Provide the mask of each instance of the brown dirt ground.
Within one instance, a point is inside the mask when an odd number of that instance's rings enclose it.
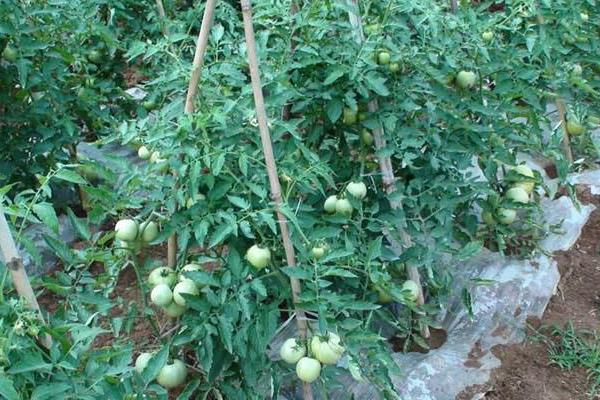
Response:
[[[584,204],[594,203],[598,208],[592,214],[575,246],[568,251],[555,254],[561,275],[558,292],[552,299],[541,321],[530,321],[530,330],[528,338],[523,344],[504,346],[497,346],[491,350],[502,361],[502,366],[494,371],[489,383],[468,388],[458,396],[456,400],[472,400],[475,393],[486,393],[481,399],[490,400],[589,400],[587,375],[585,369],[562,370],[555,365],[551,365],[548,354],[549,341],[555,340],[550,333],[552,326],[565,327],[570,321],[576,330],[600,330],[600,196],[593,197],[588,192],[578,191],[580,201]],[[541,336],[548,338],[540,341]]]

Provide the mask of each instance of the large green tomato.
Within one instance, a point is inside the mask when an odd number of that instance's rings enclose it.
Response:
[[[579,121],[574,119],[571,119],[567,122],[566,127],[567,131],[569,135],[574,136],[578,136],[584,133],[585,132],[585,128]]]
[[[377,60],[378,64],[382,65],[386,65],[390,64],[391,58],[391,56],[389,52],[385,51],[380,51],[378,54]]]
[[[151,297],[151,300],[155,305],[163,307],[168,306],[173,300],[173,293],[168,285],[163,283],[156,286],[152,289],[150,297]]]
[[[457,74],[456,81],[456,82],[459,87],[463,89],[469,89],[473,87],[475,85],[476,81],[476,75],[474,72],[470,71],[461,71]]]
[[[347,199],[338,199],[336,202],[335,207],[335,211],[340,214],[347,216],[351,216],[352,212],[353,212],[353,208],[349,200]]]
[[[18,56],[18,52],[14,48],[9,45],[7,45],[4,50],[3,49],[2,55],[4,59],[10,62],[14,62],[17,60]]]
[[[318,360],[312,358],[306,357],[302,357],[298,362],[296,366],[296,372],[299,379],[307,383],[311,383],[318,379],[320,375],[321,369],[321,365]]]
[[[145,353],[140,353],[140,355],[136,358],[135,365],[135,370],[139,373],[141,374],[148,364],[150,360],[153,356],[153,354],[151,353],[143,352]]]
[[[155,269],[149,274],[148,282],[152,288],[160,284],[165,284],[171,287],[175,284],[177,280],[177,276],[174,270],[168,267],[160,267]]]
[[[177,304],[181,306],[186,306],[186,299],[181,295],[186,294],[196,296],[199,294],[199,290],[196,284],[191,280],[184,280],[176,284],[173,290],[173,301]]]
[[[514,171],[523,176],[530,178],[534,178],[534,174],[532,170],[527,165],[523,164],[514,168]],[[523,188],[530,195],[533,191],[535,186],[535,182],[531,181],[522,181],[524,182],[519,182],[515,185]]]
[[[343,113],[343,123],[349,125],[355,124],[357,121],[357,112],[349,108],[344,108]]]
[[[311,249],[311,253],[314,259],[318,260],[322,258],[324,255],[326,251],[326,247],[322,245],[317,245],[319,246],[315,246]]]
[[[142,225],[140,231],[141,229],[141,237],[143,241],[143,242],[147,243],[151,242],[157,238],[159,233],[159,229],[157,223],[153,221],[149,221],[148,223]]]
[[[402,291],[406,300],[412,302],[416,302],[418,298],[421,289],[417,283],[412,280],[408,280],[403,283],[403,284],[401,288]]]
[[[372,146],[374,141],[374,138],[370,131],[367,129],[363,129],[361,132],[361,138],[363,142],[366,146]]]
[[[495,225],[495,220],[493,215],[492,212],[486,210],[484,211],[483,211],[481,215],[483,222],[489,226],[491,226]]]
[[[386,290],[383,286],[379,285],[375,285],[374,287],[378,294],[378,302],[381,304],[389,304],[393,302],[393,298],[388,290]]]
[[[508,225],[512,224],[515,221],[517,213],[515,209],[511,209],[499,208],[497,214],[498,220],[503,224]]]
[[[482,38],[485,42],[489,43],[493,41],[494,36],[494,32],[492,31],[486,31],[482,33]]]
[[[176,318],[179,317],[184,314],[187,309],[185,306],[182,306],[174,302],[163,308],[163,310],[165,314],[172,318]]]
[[[313,337],[310,343],[312,353],[314,357],[322,363],[328,365],[335,365],[339,361],[345,350],[344,347],[340,345],[341,339],[336,333],[328,332],[326,340],[318,336]]]
[[[300,359],[306,355],[306,349],[304,345],[300,343],[294,338],[288,338],[282,345],[280,349],[280,356],[283,361],[290,364],[296,364]]]
[[[138,157],[143,160],[147,160],[150,158],[151,154],[150,150],[145,146],[141,146],[138,150]]]
[[[270,250],[267,248],[263,248],[256,245],[254,245],[248,249],[245,256],[248,262],[255,268],[259,270],[263,269],[269,264],[271,256]]]
[[[115,226],[116,238],[123,241],[133,241],[137,239],[139,229],[138,224],[135,220],[129,219],[124,219],[118,221]]]
[[[515,202],[525,204],[529,202],[529,195],[523,187],[517,186],[514,187],[509,189],[506,193],[506,198]]]
[[[330,213],[334,213],[336,210],[336,204],[339,198],[335,195],[331,195],[333,196],[329,196],[325,201],[323,207],[326,212]]]
[[[367,194],[367,189],[366,185],[362,182],[352,182],[347,185],[346,191],[354,197],[359,199],[363,199]]]
[[[156,379],[159,384],[167,389],[171,389],[177,387],[181,385],[185,382],[187,375],[187,367],[182,361],[178,360],[174,360],[172,364],[168,364],[163,367],[160,371]]]
[[[102,53],[98,50],[94,49],[89,52],[88,55],[87,54],[89,60],[93,63],[97,64],[101,62],[103,57]]]

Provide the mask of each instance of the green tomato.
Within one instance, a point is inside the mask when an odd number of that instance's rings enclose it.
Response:
[[[280,356],[283,361],[289,364],[293,364],[297,363],[300,359],[306,355],[306,349],[304,345],[303,345],[294,338],[288,338],[282,345],[280,349]]]
[[[582,75],[583,71],[583,69],[581,65],[579,64],[574,64],[572,67],[571,71],[571,75],[575,77],[579,77]]]
[[[524,188],[519,186],[517,186],[510,188],[506,193],[506,198],[513,201],[518,203],[527,204],[529,201],[529,195],[527,192]]]
[[[456,81],[456,82],[459,87],[463,89],[469,89],[473,87],[475,85],[476,81],[476,75],[474,72],[470,71],[461,71],[457,74]]]
[[[135,365],[135,370],[140,374],[141,374],[148,364],[153,355],[152,353],[143,352],[136,358]]]
[[[361,132],[361,138],[363,142],[366,146],[372,146],[374,141],[374,138],[370,131],[367,129],[363,129]]]
[[[142,105],[146,111],[150,111],[155,109],[156,107],[156,102],[153,100],[147,100],[142,103]]]
[[[358,118],[357,112],[349,108],[344,108],[343,113],[343,123],[347,125],[351,125],[356,123],[357,121],[357,116]]]
[[[135,220],[129,219],[124,219],[118,221],[115,226],[116,238],[123,241],[133,241],[137,239],[139,229],[138,224]]]
[[[487,31],[482,33],[482,37],[483,41],[489,43],[493,41],[494,36],[494,32],[492,31]]]
[[[269,264],[271,256],[270,250],[267,248],[263,248],[256,245],[254,245],[248,249],[245,256],[246,260],[255,268],[259,270],[263,269]]]
[[[178,283],[177,283],[173,290],[173,301],[177,304],[181,306],[186,306],[186,299],[181,295],[186,294],[196,296],[199,294],[199,290],[196,284],[191,280],[184,280]]]
[[[369,35],[371,35],[379,33],[381,29],[381,26],[378,24],[370,24],[365,27],[365,32]]]
[[[103,58],[102,52],[101,52],[98,50],[94,49],[89,52],[87,56],[90,61],[95,64],[97,64],[101,62]]]
[[[157,163],[161,161],[159,160],[162,160],[160,156],[160,152],[159,151],[155,151],[151,153],[149,160],[152,163]]]
[[[340,214],[347,216],[351,216],[352,212],[353,212],[353,208],[349,200],[347,199],[338,199],[335,204],[335,211]]]
[[[7,45],[3,51],[2,56],[6,61],[15,63],[14,62],[16,61],[18,57],[18,53],[16,49],[9,45]]]
[[[313,337],[310,343],[312,353],[315,358],[325,365],[335,365],[341,358],[345,350],[340,344],[341,340],[337,334],[329,332],[326,340],[318,336]]]
[[[354,197],[359,199],[363,199],[366,197],[367,193],[367,189],[366,185],[362,182],[352,182],[347,185],[346,189],[347,193],[348,193]]]
[[[516,210],[512,209],[499,208],[497,214],[498,220],[503,224],[508,225],[512,224],[515,220],[517,215]]]
[[[318,360],[312,358],[306,357],[302,357],[298,362],[296,366],[296,371],[298,378],[302,381],[307,383],[311,383],[317,380],[320,375],[321,369],[321,365]]]
[[[316,246],[311,249],[311,253],[314,259],[315,258],[317,260],[321,259],[324,255],[326,251],[326,250],[325,246]]]
[[[577,136],[582,134],[585,132],[585,128],[578,120],[572,119],[567,122],[566,127],[568,134],[572,136]]]
[[[581,14],[580,12],[580,17],[583,22],[588,22],[589,18],[589,15],[586,13],[582,12]]]
[[[152,302],[156,305],[162,307],[168,306],[173,300],[173,293],[168,285],[163,283],[156,286],[152,289],[150,297]]]
[[[176,318],[179,317],[184,314],[187,308],[178,304],[174,302],[163,308],[163,309],[166,315],[172,318]]]
[[[401,288],[402,291],[406,300],[415,303],[417,300],[421,289],[417,283],[412,280],[406,280],[403,284]]]
[[[149,150],[146,146],[141,146],[138,150],[138,157],[143,160],[147,160],[150,158],[151,154]]]
[[[383,304],[389,304],[393,302],[393,298],[388,290],[384,289],[381,285],[376,285],[375,288],[378,294],[378,303]]]
[[[187,277],[186,277],[185,273],[190,272],[202,271],[203,269],[200,265],[192,263],[188,264],[186,264],[181,270],[179,276],[179,281],[181,282],[185,280],[189,280],[193,282],[195,282],[193,280]]]
[[[152,242],[154,240],[158,237],[159,232],[158,223],[157,225],[154,221],[150,221],[147,223],[142,225],[141,228],[141,237],[143,241],[143,242],[148,243]]]
[[[481,216],[484,223],[488,225],[488,226],[492,226],[495,225],[495,220],[493,214],[489,211],[483,211]]]
[[[522,164],[514,168],[514,171],[523,176],[530,178],[534,178],[533,170],[526,165]],[[535,182],[527,180],[525,181],[519,182],[514,185],[522,188],[530,195],[533,191],[535,186]]]
[[[388,68],[391,73],[397,73],[401,71],[401,67],[399,63],[395,62],[391,63],[390,63]]]
[[[386,65],[390,64],[391,58],[391,56],[389,52],[385,51],[380,51],[377,58],[378,64],[382,65]]]
[[[333,196],[329,196],[325,201],[323,207],[326,212],[330,213],[334,213],[336,210],[336,204],[339,198],[335,195],[331,195]]]
[[[177,387],[181,385],[185,382],[187,375],[187,367],[182,361],[178,360],[174,360],[172,364],[168,364],[163,367],[160,371],[156,379],[159,384],[167,389],[171,389]]]
[[[149,276],[148,281],[151,287],[154,287],[161,284],[165,284],[171,287],[175,284],[177,280],[177,276],[174,270],[168,267],[160,267],[155,269],[151,272]]]

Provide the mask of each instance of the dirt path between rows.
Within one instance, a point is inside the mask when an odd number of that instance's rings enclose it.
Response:
[[[570,251],[554,254],[561,274],[558,292],[552,299],[541,321],[531,321],[527,340],[523,344],[494,347],[491,351],[502,361],[502,366],[493,372],[489,383],[468,388],[456,398],[462,400],[473,400],[473,393],[486,393],[481,397],[475,399],[494,400],[590,400],[587,372],[580,368],[569,371],[561,370],[558,366],[550,364],[548,340],[557,340],[551,337],[551,326],[565,327],[570,321],[576,330],[595,330],[600,332],[600,196],[593,197],[588,192],[579,192],[579,199],[584,204],[594,203],[598,208],[593,212],[578,241]],[[592,398],[600,399],[600,395]]]

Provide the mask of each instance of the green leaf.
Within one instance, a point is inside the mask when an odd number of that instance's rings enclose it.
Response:
[[[72,183],[85,185],[87,183],[85,179],[75,172],[69,169],[68,169],[63,168],[58,170],[54,177],[61,180],[67,181]]]
[[[250,208],[250,203],[246,200],[240,197],[234,196],[230,196],[228,195],[227,197],[230,202],[234,205],[242,209],[246,209]]]
[[[72,388],[70,384],[57,382],[57,383],[48,384],[42,385],[37,386],[32,393],[31,400],[48,400],[52,399],[65,398],[65,396],[59,396],[68,391]]]
[[[24,352],[11,366],[7,372],[10,374],[21,374],[27,372],[42,370],[51,370],[53,364],[46,363],[43,359],[40,353],[34,352]]]
[[[7,400],[21,400],[13,385],[13,381],[4,375],[0,375],[0,393],[1,397]]]
[[[43,203],[34,204],[32,208],[36,216],[50,229],[56,234],[59,234],[59,224],[57,216],[52,204],[45,202],[41,202]]]
[[[478,253],[480,252],[483,247],[483,242],[479,241],[473,241],[475,242],[471,242],[466,245],[460,250],[456,256],[457,260],[466,260],[474,256]]]
[[[203,220],[198,223],[194,224],[194,235],[196,240],[200,246],[203,246],[205,240],[208,233],[209,225],[208,221],[204,220]]]
[[[66,264],[71,265],[75,263],[76,257],[75,253],[67,246],[63,242],[48,235],[44,234],[43,237],[45,241],[48,245],[55,253],[58,257],[66,263]]]
[[[219,225],[215,230],[210,240],[208,247],[211,248],[221,243],[233,232],[233,228],[231,225],[227,224],[228,225]]]
[[[281,271],[289,277],[292,278],[308,280],[311,279],[313,274],[312,271],[303,269],[304,268],[296,267],[288,267],[290,266],[281,268]]]
[[[326,112],[329,119],[332,123],[334,123],[338,121],[342,113],[343,108],[343,104],[341,100],[340,100],[336,98],[331,100],[327,103],[326,110]]]
[[[161,348],[161,350],[150,359],[147,366],[142,372],[141,376],[145,386],[146,386],[156,378],[163,366],[167,364],[169,353],[169,347],[170,346],[166,345]]]
[[[177,398],[177,400],[187,400],[191,399],[194,394],[194,393],[199,386],[200,384],[200,380],[198,379],[194,379],[186,385],[185,389],[183,390]]]
[[[260,279],[256,278],[250,282],[250,286],[255,292],[264,297],[268,296],[267,295],[267,290],[263,283]]]
[[[330,268],[321,276],[335,276],[349,278],[356,278],[357,276],[351,272],[342,268]]]
[[[218,321],[218,328],[220,335],[221,341],[229,353],[233,353],[232,335],[233,329],[233,325],[229,319],[225,316],[221,315],[221,316],[217,317]]]
[[[377,94],[381,96],[388,96],[390,93],[385,84],[386,80],[385,78],[378,76],[374,73],[370,73],[365,76],[366,80],[366,86]]]
[[[90,240],[91,237],[91,233],[88,226],[86,222],[82,219],[78,219],[70,207],[67,210],[67,214],[70,222],[73,227],[76,231],[80,238],[84,240]]]
[[[344,70],[340,68],[339,68],[330,73],[330,74],[325,80],[323,83],[325,85],[329,85],[333,83],[338,80],[338,79],[344,75]]]

